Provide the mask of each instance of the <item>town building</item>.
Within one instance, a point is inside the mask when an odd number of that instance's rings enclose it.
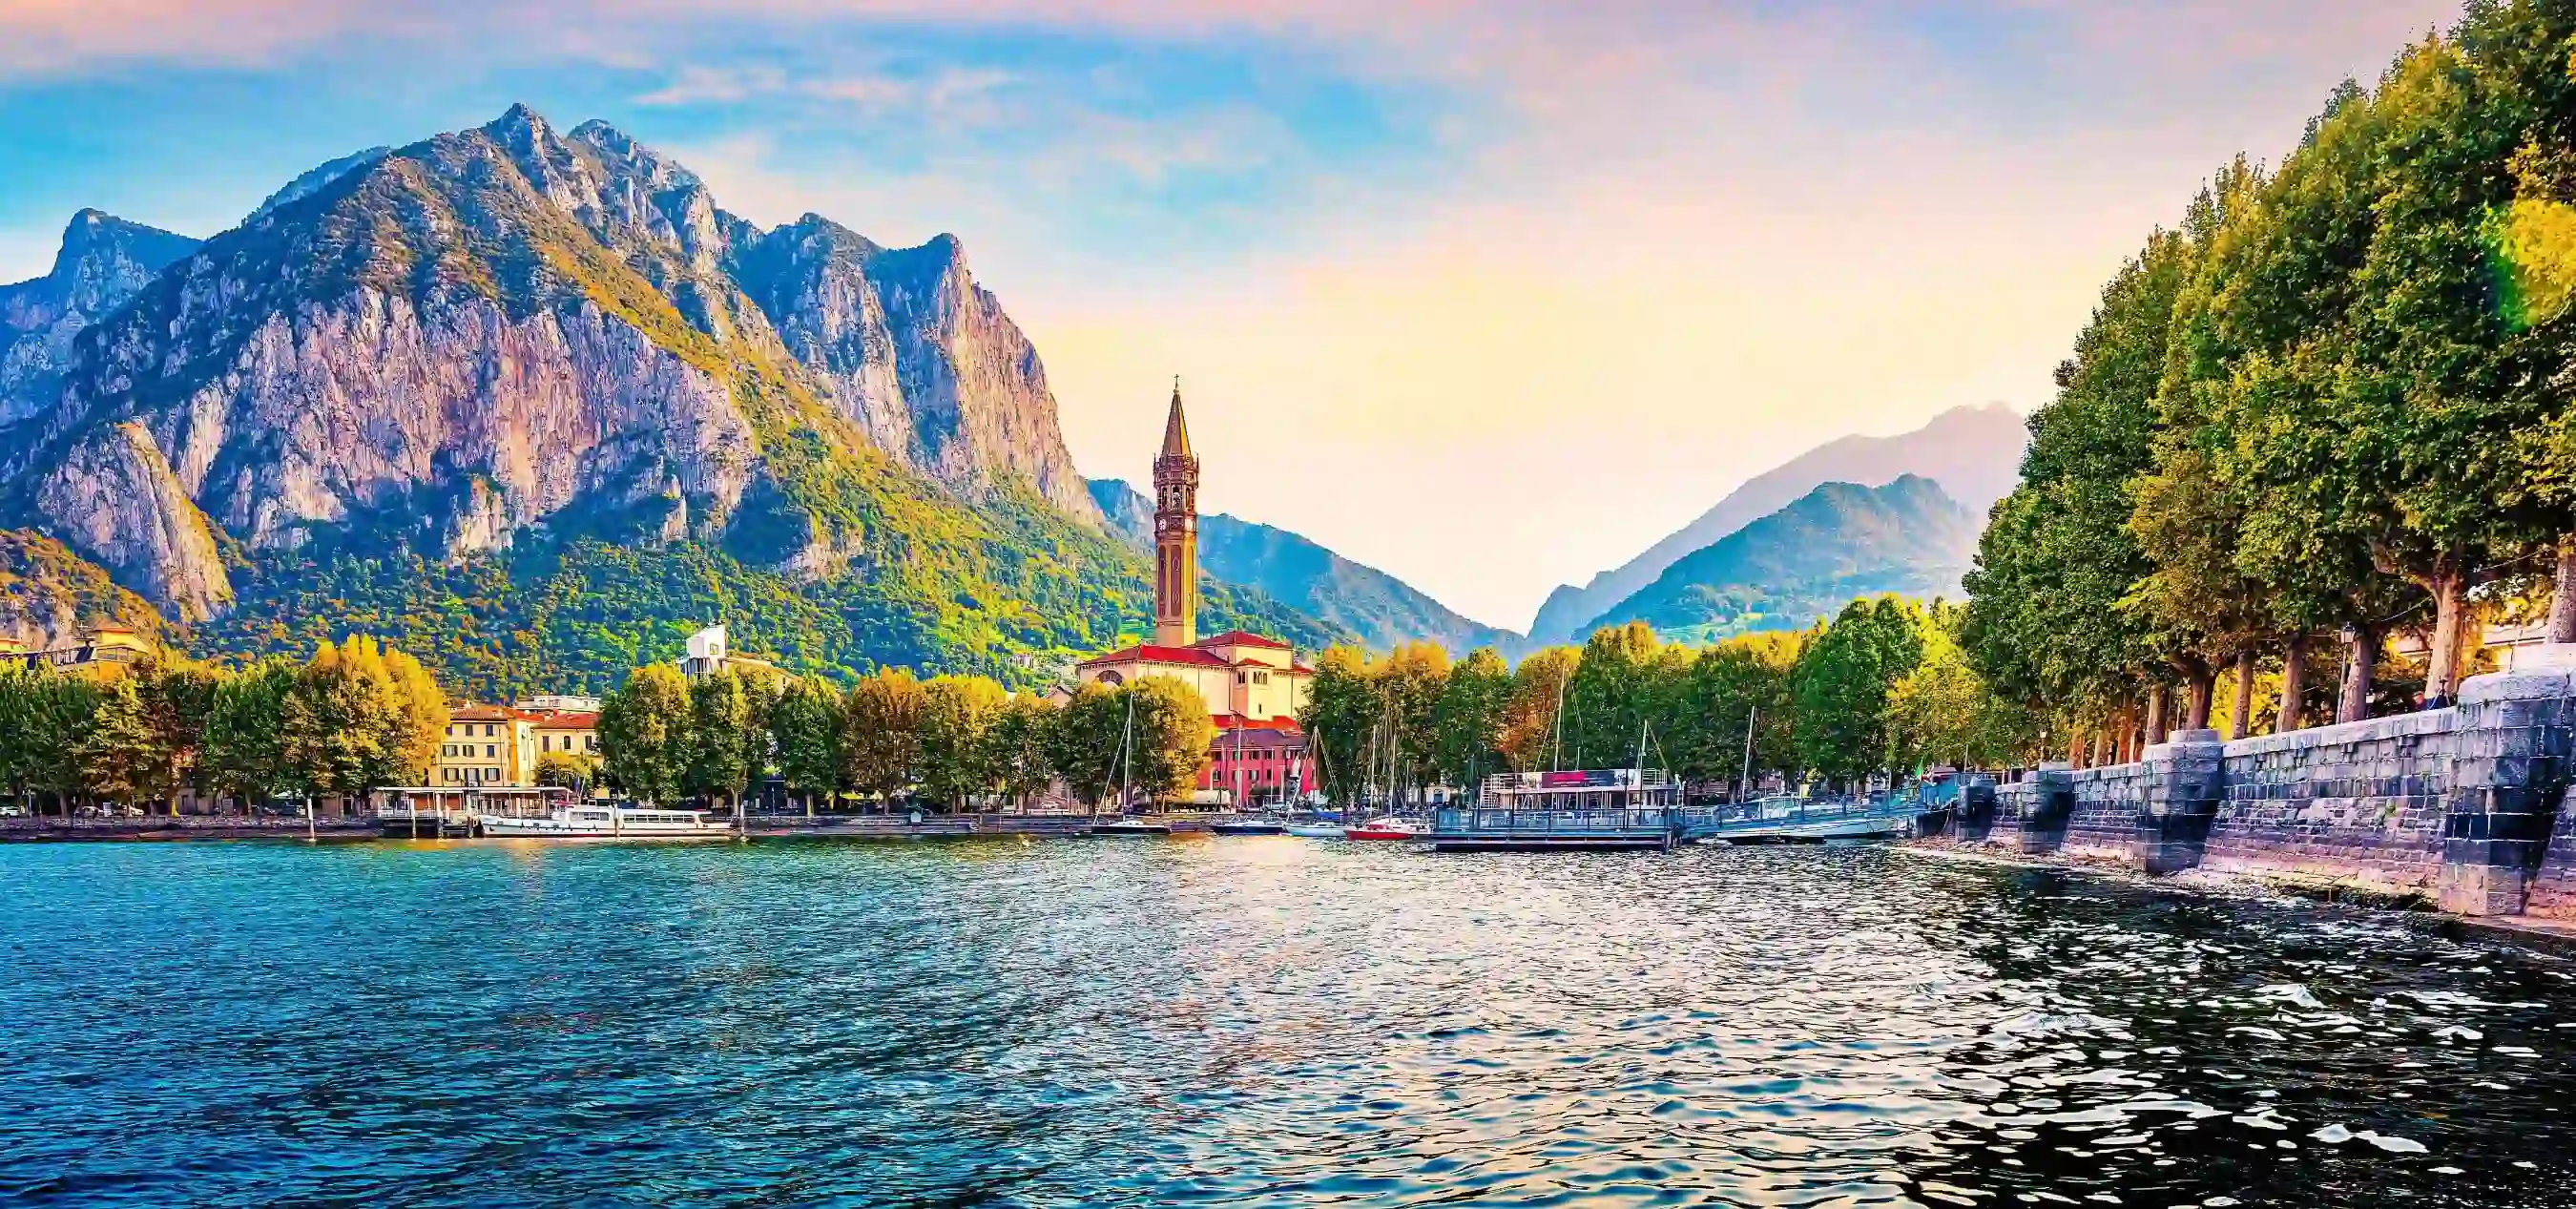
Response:
[[[536,721],[507,707],[468,704],[452,709],[431,772],[431,787],[478,786],[533,786],[538,753]]]
[[[565,754],[595,759],[600,755],[597,733],[598,712],[596,708],[585,711],[563,710],[532,710],[521,704],[515,710],[531,723],[537,741],[537,753],[540,758],[548,754]]]
[[[686,654],[678,664],[684,676],[692,679],[715,675],[722,671],[757,672],[772,675],[785,675],[776,665],[767,660],[731,652],[729,648],[727,628],[721,624],[704,627],[688,637]]]
[[[8,659],[30,667],[50,667],[60,671],[83,671],[119,668],[149,659],[155,650],[153,644],[135,629],[112,623],[98,623],[79,632],[74,643],[55,647],[33,648],[20,640],[0,638],[0,659]]]
[[[572,694],[542,694],[523,698],[513,703],[512,708],[524,713],[597,713],[603,708],[603,699],[596,696]]]
[[[1306,702],[1314,674],[1285,642],[1237,629],[1203,639],[1197,636],[1196,496],[1201,469],[1189,442],[1181,394],[1175,385],[1162,444],[1155,462],[1155,565],[1152,639],[1075,663],[1074,680],[1116,686],[1154,675],[1180,680],[1198,691],[1216,729],[1210,771],[1202,776],[1201,790],[1232,790],[1238,802],[1279,801],[1314,784],[1312,769],[1306,765],[1305,737],[1295,718]],[[1272,792],[1256,794],[1256,781]]]

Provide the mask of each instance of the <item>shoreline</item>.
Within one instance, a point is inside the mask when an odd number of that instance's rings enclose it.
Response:
[[[2228,895],[2294,899],[2382,911],[2428,921],[2444,932],[2476,934],[2482,938],[2514,943],[2556,955],[2576,958],[2576,921],[2530,916],[2468,916],[2443,912],[2422,896],[2390,893],[2353,883],[2308,875],[2247,870],[2220,871],[2199,869],[2163,876],[2145,874],[2123,864],[2072,857],[2018,853],[1987,846],[1917,838],[1892,841],[1889,848],[1925,857],[2002,868],[2049,870],[2106,877],[2143,888],[2216,896]]]

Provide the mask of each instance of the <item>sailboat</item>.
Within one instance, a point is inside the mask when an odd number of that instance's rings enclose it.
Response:
[[[1343,838],[1352,841],[1408,841],[1426,838],[1428,833],[1419,820],[1405,818],[1401,815],[1397,800],[1398,792],[1397,755],[1393,732],[1393,718],[1389,716],[1382,727],[1386,737],[1387,765],[1387,813],[1343,828]]]
[[[1128,700],[1126,716],[1122,726],[1122,739],[1119,758],[1120,776],[1120,815],[1107,823],[1095,823],[1085,833],[1096,836],[1169,836],[1173,831],[1167,823],[1139,818],[1126,813],[1132,801],[1132,730],[1134,703],[1132,697]]]

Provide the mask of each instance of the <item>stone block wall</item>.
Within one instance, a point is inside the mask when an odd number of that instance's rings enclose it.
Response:
[[[2561,661],[2467,681],[2456,707],[2223,743],[2210,731],[2182,731],[2135,763],[2074,771],[2048,767],[1998,791],[1994,822],[1982,842],[2038,853],[2057,851],[2161,874],[2199,867],[2330,879],[2385,893],[2420,896],[2461,914],[2536,914],[2576,918],[2576,827],[2565,792],[2576,725],[2576,650],[2563,650]]]

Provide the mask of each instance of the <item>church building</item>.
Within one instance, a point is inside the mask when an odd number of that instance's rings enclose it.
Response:
[[[1277,640],[1238,629],[1200,639],[1196,625],[1198,594],[1196,494],[1200,479],[1198,462],[1191,449],[1178,385],[1172,395],[1162,447],[1154,463],[1154,626],[1151,640],[1080,662],[1074,667],[1077,680],[1115,686],[1149,675],[1174,678],[1197,688],[1218,731],[1211,750],[1216,756],[1199,787],[1231,791],[1238,802],[1277,801],[1315,784],[1311,769],[1304,765],[1304,737],[1294,719],[1306,702],[1314,671],[1297,663],[1292,647]]]

